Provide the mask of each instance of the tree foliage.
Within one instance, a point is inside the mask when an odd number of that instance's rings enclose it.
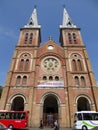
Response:
[[[3,90],[2,86],[0,86],[0,97],[1,99],[2,90]]]

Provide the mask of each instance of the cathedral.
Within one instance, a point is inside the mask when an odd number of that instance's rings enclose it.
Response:
[[[38,127],[41,119],[43,120],[44,126],[49,126],[49,121],[53,122],[54,120],[58,120],[60,127],[72,127],[74,117],[74,113],[77,111],[87,110],[98,111],[98,89],[96,85],[96,81],[94,75],[88,55],[86,48],[83,42],[80,30],[72,21],[67,11],[64,6],[63,13],[62,23],[59,27],[60,33],[59,38],[60,44],[56,43],[51,37],[43,44],[41,44],[41,25],[38,24],[37,10],[38,9],[34,8],[33,12],[27,24],[23,26],[20,30],[20,34],[19,39],[14,51],[9,70],[8,71],[6,81],[2,92],[0,108],[2,110],[20,110],[18,111],[28,110],[29,114],[28,127]]]

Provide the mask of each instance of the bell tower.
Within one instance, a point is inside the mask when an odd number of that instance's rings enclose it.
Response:
[[[13,110],[29,110],[30,112],[31,106],[31,102],[30,102],[32,98],[33,94],[33,87],[35,83],[34,84],[35,70],[35,66],[37,54],[37,49],[40,45],[41,39],[40,31],[41,27],[38,23],[37,15],[37,11],[35,7],[33,11],[33,12],[28,22],[24,27],[20,29],[20,35],[19,40],[16,46],[11,63],[10,68],[8,72],[8,73],[2,95],[3,95],[1,99],[2,104],[0,108],[2,109]],[[7,100],[12,92],[12,94],[13,96],[13,94],[17,93],[15,99],[14,97],[11,106],[8,100]],[[25,104],[27,104],[27,100],[25,97],[27,97],[28,97],[28,105]],[[18,102],[20,99],[20,103]],[[24,98],[24,94],[25,96]]]
[[[86,48],[82,40],[81,34],[80,32],[80,28],[79,28],[75,25],[74,25],[65,8],[64,7],[63,16],[63,21],[61,26],[60,24],[60,41],[61,45],[64,49],[65,52],[66,68],[67,84],[69,104],[70,117],[72,116],[75,111],[90,110],[97,110],[96,101],[94,92],[96,87],[96,83],[95,79],[91,66],[89,58],[87,52]],[[71,118],[71,124],[72,122],[73,118],[72,120]],[[73,102],[73,106],[72,104]]]
[[[61,45],[62,47],[67,46],[71,47],[71,46],[75,47],[76,46],[83,46],[83,44],[80,32],[80,28],[77,28],[77,26],[73,24],[73,23],[67,12],[65,8],[64,7],[63,16],[63,21],[61,26],[60,24],[60,39]]]
[[[28,22],[24,27],[20,29],[20,36],[18,44],[20,46],[28,46],[39,47],[41,41],[41,37],[40,30],[41,26],[38,24],[37,13],[36,8],[34,8],[33,12]]]

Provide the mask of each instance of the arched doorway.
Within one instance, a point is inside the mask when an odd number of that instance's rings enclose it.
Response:
[[[52,126],[54,121],[54,120],[58,120],[58,105],[56,97],[53,95],[49,95],[45,98],[44,102],[43,111],[43,121],[45,126]]]
[[[11,110],[15,110],[20,111],[24,110],[24,99],[20,96],[16,97],[15,97],[12,102],[11,109]]]
[[[90,109],[90,105],[89,100],[85,97],[80,97],[77,102],[77,111],[84,111],[82,110],[86,111],[89,111]]]

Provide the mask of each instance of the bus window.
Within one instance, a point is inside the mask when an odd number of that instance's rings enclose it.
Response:
[[[80,112],[78,115],[78,120],[82,120],[82,116]]]
[[[10,114],[8,113],[6,113],[5,119],[10,119]]]
[[[95,115],[94,119],[97,120],[98,120],[98,115]]]
[[[0,119],[5,119],[5,113],[3,113],[0,115]]]
[[[25,113],[21,113],[21,114],[20,118],[23,119],[25,118]]]
[[[84,120],[92,120],[92,114],[90,113],[83,113]]]

